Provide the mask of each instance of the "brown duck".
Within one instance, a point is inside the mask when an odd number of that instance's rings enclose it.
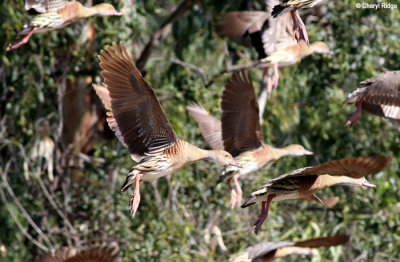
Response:
[[[25,0],[25,9],[28,11],[33,11],[40,14],[37,14],[34,18],[24,25],[23,30],[18,33],[18,36],[23,36],[8,45],[7,51],[16,49],[28,42],[33,33],[44,32],[62,28],[67,26],[79,20],[93,16],[120,16],[123,14],[115,10],[115,9],[111,4],[103,3],[90,7],[85,7],[79,1],[56,0]]]
[[[272,87],[277,88],[279,80],[279,74],[278,67],[282,67],[292,65],[301,61],[301,59],[314,53],[325,53],[332,54],[327,44],[320,42],[315,42],[309,46],[303,43],[297,44],[293,37],[293,32],[290,28],[294,25],[293,24],[288,13],[281,16],[275,19],[271,18],[271,11],[274,6],[279,4],[279,1],[267,1],[267,12],[253,11],[230,12],[219,15],[217,30],[221,36],[225,36],[232,40],[237,40],[248,34],[251,38],[252,44],[258,53],[258,58],[264,63],[252,62],[266,68],[267,78],[267,91],[269,96],[272,92]]]
[[[153,91],[145,81],[127,52],[123,44],[121,43],[122,52],[114,41],[113,49],[108,46],[99,57],[104,81],[103,85],[94,85],[97,94],[100,98],[108,112],[107,122],[118,138],[129,150],[132,158],[138,164],[132,168],[121,190],[123,193],[135,182],[135,188],[130,202],[132,218],[135,214],[140,201],[139,181],[152,181],[160,177],[173,173],[182,168],[203,159],[210,160],[223,165],[232,165],[240,167],[228,152],[221,150],[203,150],[177,137],[173,129],[165,115]]]
[[[267,217],[270,204],[273,201],[279,201],[291,199],[298,200],[312,200],[317,201],[324,205],[328,205],[325,201],[317,197],[315,193],[328,187],[336,185],[346,185],[370,187],[376,187],[364,178],[367,175],[374,174],[380,171],[390,163],[392,158],[389,156],[372,156],[370,157],[361,157],[344,159],[327,162],[317,166],[312,166],[298,169],[280,176],[272,180],[254,192],[250,196],[241,207],[244,208],[259,202],[262,204],[262,210],[260,215],[255,224],[255,233],[257,234],[262,224]]]
[[[346,126],[353,126],[361,116],[361,112],[362,110],[375,115],[391,119],[400,120],[400,71],[392,71],[383,73],[359,83],[358,88],[349,95],[345,103],[350,104],[354,103],[357,109],[356,112],[351,115],[346,123]]]
[[[240,205],[242,197],[242,191],[238,181],[239,176],[243,176],[256,171],[265,166],[269,167],[276,161],[284,156],[293,156],[312,155],[311,151],[306,150],[303,146],[294,144],[283,148],[275,148],[265,143],[263,139],[259,121],[259,110],[257,101],[251,79],[249,74],[244,72],[236,72],[227,82],[223,95],[221,104],[222,110],[222,122],[210,115],[203,107],[196,104],[191,104],[186,108],[199,124],[202,134],[209,145],[214,149],[224,149],[229,152],[235,157],[235,161],[240,164],[243,168],[225,168],[218,180],[218,183],[226,179],[231,192],[231,207],[234,208],[236,204]],[[233,178],[236,190],[230,185]]]
[[[298,9],[307,8],[311,8],[323,0],[282,0],[282,4],[275,5],[271,14],[275,18],[285,13],[290,12],[293,22],[293,32],[295,39],[299,42],[303,39],[309,46],[309,41],[307,32],[305,26],[298,13]]]
[[[265,242],[249,247],[238,255],[228,261],[231,262],[256,262],[260,261],[265,262],[272,261],[278,258],[284,257],[292,254],[311,255],[313,254],[311,249],[313,248],[328,247],[341,245],[349,241],[349,235],[336,235],[332,236],[310,239],[305,241],[295,242],[286,241],[274,242]]]

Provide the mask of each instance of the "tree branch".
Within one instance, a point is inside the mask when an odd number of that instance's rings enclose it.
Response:
[[[22,205],[14,193],[7,180],[6,173],[8,171],[11,161],[11,159],[6,165],[5,171],[3,171],[0,167],[0,176],[9,194],[18,208],[28,221],[29,223],[42,238],[46,241],[48,246],[49,246],[53,249],[54,247],[51,241],[36,224]]]
[[[151,37],[149,41],[146,45],[139,58],[136,63],[136,65],[140,72],[143,72],[145,65],[149,58],[151,53],[170,32],[173,23],[178,20],[186,14],[189,10],[190,6],[199,0],[184,0],[174,11]]]
[[[208,82],[206,84],[205,82],[205,87],[209,87],[212,83],[213,84],[216,78],[225,73],[242,70],[245,69],[250,68],[267,67],[270,65],[269,62],[263,62],[259,60],[258,60],[256,61],[255,61],[245,64],[236,65],[228,67],[222,70],[218,73],[212,76]]]

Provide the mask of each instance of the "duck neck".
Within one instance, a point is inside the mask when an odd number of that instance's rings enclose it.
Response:
[[[81,18],[87,18],[93,16],[95,16],[99,14],[99,11],[96,5],[91,7],[86,7],[82,5],[81,5],[80,9],[79,14]]]
[[[324,175],[320,175],[318,178],[318,185],[319,189],[323,189],[331,186],[340,185],[347,185],[352,186],[359,185],[358,180],[361,180],[361,178],[359,179],[353,178],[346,176],[338,176]]]
[[[303,43],[306,46],[302,48],[301,51],[301,58],[303,58],[307,56],[312,54],[314,51],[313,45],[312,44],[309,46],[308,46]]]
[[[189,153],[187,154],[186,155],[186,161],[189,163],[193,163],[197,161],[207,159],[211,159],[211,151],[205,150],[197,147],[188,143],[187,144],[187,145]]]
[[[271,158],[275,161],[281,158],[282,157],[291,155],[291,152],[286,149],[288,148],[275,148],[271,146],[270,145],[270,150]]]

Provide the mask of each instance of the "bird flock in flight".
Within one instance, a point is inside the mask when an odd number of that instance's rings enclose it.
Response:
[[[123,43],[118,45],[114,42],[112,46],[106,46],[99,56],[103,80],[101,84],[92,85],[107,111],[107,123],[121,143],[127,147],[136,165],[131,169],[120,191],[126,192],[133,185],[130,203],[132,218],[138,210],[140,201],[140,181],[152,181],[173,173],[186,166],[201,160],[208,160],[225,166],[217,182],[227,181],[230,192],[230,207],[240,206],[244,208],[257,203],[261,203],[261,213],[254,225],[256,235],[267,218],[271,201],[298,200],[316,201],[330,208],[338,201],[337,197],[322,200],[315,193],[333,185],[350,185],[371,188],[376,187],[364,177],[381,172],[391,161],[391,156],[364,156],[330,161],[314,166],[304,167],[282,175],[271,180],[252,193],[242,203],[242,190],[238,180],[255,171],[268,168],[276,161],[285,156],[297,157],[314,154],[301,145],[290,145],[283,148],[276,148],[265,143],[259,121],[260,111],[250,75],[245,69],[234,72],[226,82],[221,102],[222,116],[221,121],[209,114],[200,103],[189,103],[187,110],[199,125],[202,135],[213,150],[204,150],[178,137],[163,110],[154,92],[135,65]],[[254,67],[263,67],[268,77],[268,96],[278,85],[279,76],[278,67],[287,66],[298,62],[304,57],[313,53],[332,53],[324,42],[309,43],[306,28],[299,15],[298,10],[315,6],[321,0],[267,0],[267,11],[240,11],[221,14],[217,21],[216,30],[221,36],[236,40],[249,35],[259,58],[254,63]],[[32,34],[62,28],[81,19],[93,16],[122,16],[112,5],[103,3],[92,7],[86,7],[76,1],[54,0],[26,0],[25,9],[36,14],[17,35],[21,37],[9,44],[7,51],[14,50],[27,43]],[[361,82],[356,90],[350,94],[345,102],[349,104],[355,103],[357,111],[348,118],[346,125],[354,126],[363,111],[394,120],[400,119],[400,71],[386,72]],[[250,247],[231,261],[246,261],[277,258],[292,252],[308,255],[314,247],[337,245],[348,241],[348,237],[340,235],[300,242],[266,242]],[[109,249],[82,253],[108,257],[105,261],[113,261],[114,257]],[[58,251],[59,257],[66,252]],[[75,254],[67,257],[80,256]]]

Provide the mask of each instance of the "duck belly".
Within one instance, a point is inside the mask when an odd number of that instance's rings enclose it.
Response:
[[[175,170],[174,166],[167,161],[164,161],[155,160],[151,161],[147,161],[138,165],[134,167],[136,169],[143,174],[141,180],[146,181],[153,181],[159,178],[170,174],[174,172]]]

